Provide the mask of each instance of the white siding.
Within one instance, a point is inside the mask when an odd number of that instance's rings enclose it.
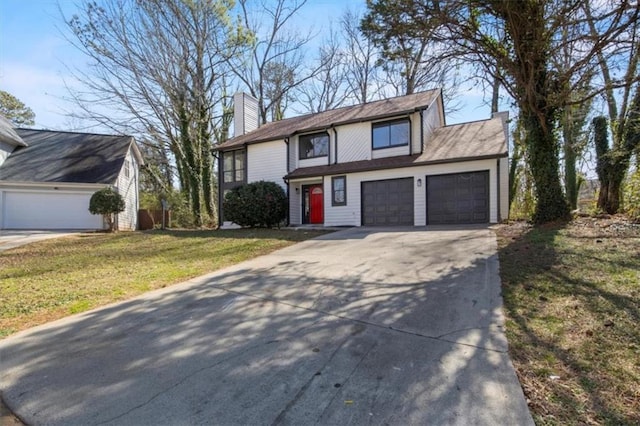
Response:
[[[497,163],[495,159],[414,167],[347,174],[347,206],[331,207],[331,180],[329,175],[325,179],[325,226],[361,226],[361,183],[367,181],[413,177],[415,182],[414,189],[414,214],[415,226],[426,226],[426,176],[453,173],[489,170],[490,190],[490,222],[497,222]],[[504,185],[506,177],[501,175],[501,181]],[[416,186],[419,178],[422,184],[420,187]]]
[[[356,123],[337,127],[338,137],[337,150],[339,163],[366,160],[371,159],[371,153],[372,149],[371,142],[371,122],[366,122],[362,123]]]
[[[509,215],[509,181],[508,177],[509,159],[505,157],[500,159],[500,199],[501,219],[504,220],[508,219]]]
[[[14,147],[14,146],[0,141],[0,167],[16,147]]]
[[[327,165],[328,163],[328,159],[327,155],[322,157],[318,157],[307,159],[303,159],[299,160],[299,162],[298,167],[302,168],[305,167],[309,167]]]
[[[248,94],[239,92],[239,93],[234,94],[234,135],[235,137],[243,135],[258,128],[259,126],[258,100]]]
[[[286,144],[282,139],[275,141],[249,145],[247,146],[247,177],[248,183],[254,182],[262,180],[275,182],[286,190],[286,185],[283,178],[287,173],[286,164]]]
[[[300,183],[290,184],[289,205],[289,223],[292,224],[297,225],[302,223],[302,216],[301,212],[302,208],[301,206],[302,202],[302,191]]]
[[[372,157],[373,159],[389,157],[404,155],[408,155],[410,154],[408,145],[402,146],[382,149],[372,150]]]
[[[411,154],[416,154],[421,152],[421,146],[422,142],[421,137],[421,130],[420,113],[416,113],[411,116]]]
[[[430,140],[431,136],[436,129],[442,125],[440,115],[439,105],[438,102],[434,102],[423,114],[424,127],[423,144],[428,145],[428,141]]]
[[[124,199],[126,207],[124,211],[118,214],[117,219],[117,226],[118,230],[137,230],[137,215],[139,207],[139,190],[138,186],[139,180],[139,166],[131,149],[130,149],[127,154],[115,186]],[[128,177],[126,170],[128,167]]]

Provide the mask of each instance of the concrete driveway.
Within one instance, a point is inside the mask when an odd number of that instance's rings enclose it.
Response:
[[[66,236],[74,233],[83,232],[81,231],[72,231],[60,230],[52,231],[44,230],[40,231],[36,230],[0,230],[0,251],[6,250],[32,243],[38,241]]]
[[[218,424],[223,425],[301,424],[533,425],[508,354],[504,333],[495,238],[488,229],[441,230],[409,229],[349,229],[299,244],[180,285],[24,332],[0,342],[1,388],[6,403],[28,424],[73,425],[123,424],[142,425]]]

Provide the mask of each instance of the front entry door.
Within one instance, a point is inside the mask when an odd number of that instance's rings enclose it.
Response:
[[[309,186],[304,186],[303,191],[304,195],[303,200],[304,223],[318,224],[322,224],[324,219],[323,214],[324,211],[323,206],[323,198],[324,198],[322,185],[311,185]]]

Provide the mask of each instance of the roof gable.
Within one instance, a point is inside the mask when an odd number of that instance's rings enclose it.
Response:
[[[135,142],[131,136],[118,136],[26,129],[16,129],[17,134],[29,145],[16,148],[0,168],[0,180],[28,182],[56,182],[113,184],[117,179],[128,151]]]
[[[363,121],[370,121],[414,112],[427,107],[440,95],[440,90],[431,90],[409,95],[385,99],[368,103],[334,109],[318,113],[305,115],[268,123],[244,135],[235,137],[220,145],[216,149],[228,149],[242,146],[246,144],[263,142],[281,139],[299,133],[325,129],[334,126]]]
[[[1,115],[0,116],[0,141],[8,144],[12,146],[28,146],[16,132],[12,123],[8,119]]]

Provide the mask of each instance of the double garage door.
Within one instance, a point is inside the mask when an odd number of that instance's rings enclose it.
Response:
[[[6,229],[102,229],[102,217],[98,215],[93,215],[88,212],[89,203],[92,193],[63,193],[56,191],[28,192],[15,192],[7,191],[2,194],[2,221],[0,227]]]
[[[427,225],[446,224],[458,224],[489,223],[489,171],[473,172],[430,176],[426,176]],[[362,226],[375,226],[414,225],[414,178],[405,178],[364,182],[361,187],[362,199]]]

